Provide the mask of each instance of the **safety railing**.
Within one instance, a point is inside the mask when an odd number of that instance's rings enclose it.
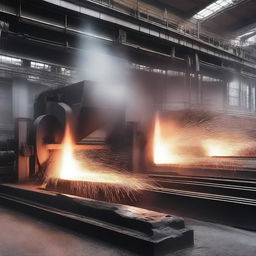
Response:
[[[27,59],[23,59],[19,58],[21,61],[21,65],[16,64],[0,60],[0,71],[1,77],[7,77],[5,78],[16,76],[28,80],[29,82],[33,82],[49,87],[59,87],[70,84],[74,79],[76,75],[76,70],[65,67],[50,63],[42,63],[52,68],[48,70],[43,69],[39,69],[26,64],[32,62]],[[4,56],[7,58],[13,58],[13,56]],[[5,55],[0,55],[3,56]]]
[[[142,1],[138,0],[89,0],[91,1],[99,3],[108,7],[109,8],[118,10],[123,12],[131,16],[153,23],[164,26],[168,29],[172,29],[177,31],[182,34],[197,39],[221,49],[226,51],[237,56],[248,60],[254,62],[256,61],[256,54],[255,50],[250,48],[244,49],[239,41],[230,40],[226,40],[201,28],[197,23],[187,20],[181,18],[169,12],[165,9],[160,9],[159,7],[153,6]]]

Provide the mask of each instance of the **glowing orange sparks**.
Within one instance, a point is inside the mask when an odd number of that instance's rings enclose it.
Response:
[[[62,145],[61,159],[60,160],[59,167],[55,175],[52,173],[49,178],[57,178],[65,180],[78,181],[86,181],[94,183],[117,184],[128,190],[139,190],[148,187],[149,185],[141,179],[137,177],[123,173],[118,172],[101,166],[91,166],[88,159],[78,160],[75,156],[75,152],[73,148],[74,143],[72,137],[71,130],[68,125],[66,128],[65,134]]]
[[[236,150],[237,151],[240,149],[230,143],[223,140],[211,139],[207,139],[203,141],[202,140],[202,145],[205,149],[208,156],[232,156],[236,154]]]
[[[103,177],[100,175],[96,173],[86,169],[82,167],[80,162],[75,158],[75,154],[73,148],[73,143],[74,145],[72,138],[70,128],[71,127],[67,126],[66,131],[63,142],[63,148],[62,152],[61,163],[59,173],[59,178],[69,180],[82,180],[98,182],[114,182],[113,179],[108,180],[107,177]]]
[[[170,135],[166,137],[161,128],[159,116],[157,115],[155,120],[155,124],[153,142],[153,160],[155,164],[170,164],[179,162],[181,160],[179,156],[175,155],[173,151],[174,151],[173,144],[170,139]]]
[[[193,127],[187,128],[179,127],[169,120],[163,120],[157,115],[156,115],[154,127],[153,140],[153,162],[158,165],[171,164],[194,164],[210,163],[211,159],[208,156],[233,156],[238,155],[243,150],[253,146],[245,139],[243,139],[235,134],[231,135],[225,133],[220,134],[216,133],[213,138],[202,128]]]

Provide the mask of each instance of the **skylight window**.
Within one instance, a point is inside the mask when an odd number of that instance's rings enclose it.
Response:
[[[40,79],[39,76],[28,75],[28,78],[26,78],[30,81],[38,81]]]
[[[218,0],[213,3],[209,5],[205,8],[197,13],[193,16],[194,18],[199,20],[208,18],[208,17],[213,15],[218,12],[232,5],[234,1],[232,0]]]
[[[11,57],[2,55],[0,55],[0,62],[8,64],[12,64],[14,65],[21,66],[22,64],[22,60],[18,58]]]
[[[61,67],[61,73],[62,75],[71,76],[72,71],[71,70],[64,67]]]
[[[247,46],[254,45],[256,42],[256,28],[254,29],[253,29],[242,34],[236,37],[236,40],[239,40],[242,44],[243,46]]]
[[[51,71],[51,66],[47,64],[38,62],[31,61],[30,65],[31,67],[32,68],[44,70],[49,71]]]

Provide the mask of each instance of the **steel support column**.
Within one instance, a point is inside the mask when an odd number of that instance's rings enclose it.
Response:
[[[191,106],[191,65],[192,65],[191,61],[191,57],[189,56],[187,56],[186,59],[186,64],[185,81],[185,87],[184,85],[185,92],[184,90],[185,99],[187,99],[187,107],[190,108]]]
[[[248,85],[249,87],[249,111],[252,112],[252,108],[253,110],[252,105],[252,87],[251,82],[250,80]]]
[[[223,100],[223,111],[225,112],[227,109],[229,103],[228,100],[228,83],[229,82],[225,81],[223,83],[223,91],[224,95]]]
[[[195,76],[196,80],[197,90],[196,89],[197,93],[197,105],[201,105],[202,103],[202,89],[200,70],[200,63],[199,58],[197,52],[195,55],[195,66],[196,78]]]

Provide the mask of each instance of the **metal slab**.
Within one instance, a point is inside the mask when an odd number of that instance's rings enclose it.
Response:
[[[43,191],[35,188],[9,185],[0,185],[0,200],[8,205],[38,217],[46,219],[60,225],[106,240],[112,243],[120,245],[144,255],[162,255],[167,252],[193,245],[193,231],[184,227],[184,220],[181,218],[157,212],[131,206],[110,203],[88,199],[84,199],[80,197],[75,197]]]

